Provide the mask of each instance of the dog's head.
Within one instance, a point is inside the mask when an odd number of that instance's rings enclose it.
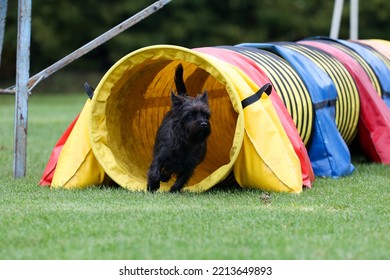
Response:
[[[203,92],[205,93],[199,94],[195,97],[186,96],[182,96],[171,93],[172,107],[171,111],[173,116],[176,120],[183,134],[187,135],[188,139],[190,143],[200,143],[206,140],[211,133],[211,128],[209,120],[211,114],[210,109],[208,103],[208,95],[206,91]]]

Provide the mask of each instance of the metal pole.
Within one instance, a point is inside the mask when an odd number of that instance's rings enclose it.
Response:
[[[350,5],[350,39],[355,40],[359,39],[358,38],[358,18],[359,4],[359,0],[351,0]]]
[[[103,34],[73,52],[62,59],[43,70],[32,77],[30,79],[28,84],[30,88],[35,87],[38,83],[75,60],[99,46],[125,30],[139,22],[157,11],[170,2],[172,0],[159,0],[142,10],[125,21],[119,24]]]
[[[18,5],[18,23],[17,46],[17,56],[16,83],[15,87],[16,91],[15,104],[15,120],[14,137],[15,137],[13,174],[15,178],[26,176],[26,165],[27,143],[27,130],[28,108],[28,82],[29,78],[30,54],[31,22],[31,14],[32,0],[19,0]]]
[[[339,36],[339,32],[342,14],[343,6],[343,0],[335,0],[335,2],[333,12],[331,27],[330,34],[330,38],[337,39]]]
[[[2,50],[4,39],[5,25],[6,21],[7,7],[7,0],[0,0],[0,67],[1,65]]]
[[[111,29],[105,33],[96,38],[92,41],[81,47],[52,65],[41,71],[30,78],[28,84],[30,91],[40,82],[48,77],[52,74],[94,49],[130,27],[134,25],[152,14],[160,9],[172,0],[159,0],[144,9],[125,21]],[[6,89],[0,89],[0,94],[15,94],[15,86],[12,86]]]

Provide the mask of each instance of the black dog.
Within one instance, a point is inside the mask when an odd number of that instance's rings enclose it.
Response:
[[[153,153],[153,160],[149,168],[147,175],[148,179],[147,186],[147,190],[152,192],[158,190],[160,186],[160,181],[165,182],[169,181],[172,175],[176,175],[176,180],[170,189],[170,192],[178,192],[185,186],[193,174],[195,167],[204,160],[207,148],[207,139],[211,132],[211,127],[209,122],[210,114],[210,110],[208,104],[208,95],[206,91],[194,97],[188,96],[183,79],[183,69],[181,64],[176,68],[175,77],[175,83],[179,96],[171,92],[171,109],[165,116],[157,132]]]

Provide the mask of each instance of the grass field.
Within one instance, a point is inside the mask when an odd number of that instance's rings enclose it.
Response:
[[[84,190],[52,190],[37,185],[53,147],[59,137],[82,107],[86,98],[84,94],[48,95],[31,95],[29,106],[28,149],[28,174],[26,178],[16,180],[12,178],[14,98],[10,96],[0,96],[0,259],[250,259],[390,259],[390,166],[366,163],[359,157],[354,162],[356,169],[352,176],[335,180],[331,179],[317,179],[313,188],[298,195],[271,193],[269,201],[260,190],[215,189],[201,194],[165,194],[133,193],[121,188],[97,187]]]

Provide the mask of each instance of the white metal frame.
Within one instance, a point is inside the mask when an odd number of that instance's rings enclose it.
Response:
[[[330,38],[336,39],[339,37],[339,33],[343,8],[344,0],[335,0],[335,1],[331,26],[330,34]],[[359,0],[350,0],[350,39],[355,40],[359,39],[358,38],[358,22]]]

